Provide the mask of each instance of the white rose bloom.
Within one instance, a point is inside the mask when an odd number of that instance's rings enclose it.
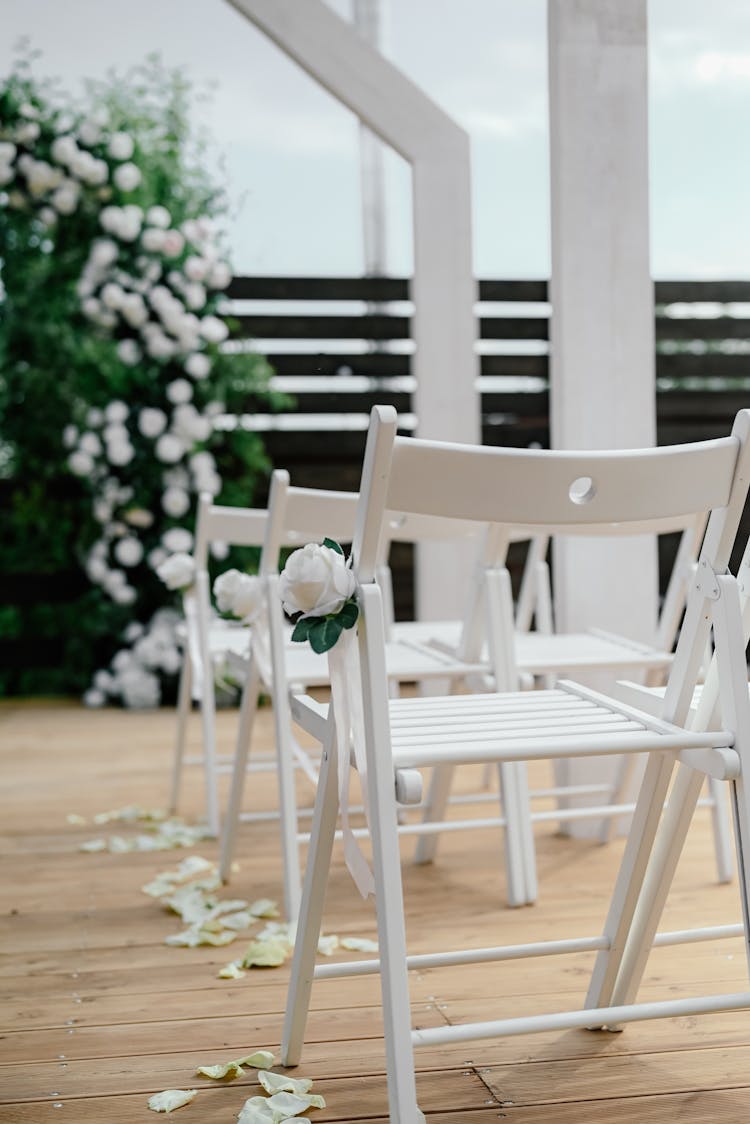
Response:
[[[184,239],[181,233],[173,228],[165,232],[165,238],[163,248],[163,253],[169,257],[176,257],[180,255],[184,248]]]
[[[100,142],[102,129],[97,122],[91,119],[86,119],[80,126],[78,132],[79,138],[86,146],[92,146]]]
[[[157,408],[145,407],[140,412],[138,422],[138,426],[142,435],[148,438],[154,438],[159,436],[165,428],[167,423],[167,416],[165,412]]]
[[[219,612],[228,613],[233,611],[234,602],[243,576],[242,572],[236,569],[230,569],[218,575],[213,584],[213,595]]]
[[[188,307],[195,310],[203,308],[206,303],[207,295],[204,286],[198,283],[191,283],[185,287],[185,301]]]
[[[93,680],[93,685],[99,690],[105,692],[111,692],[114,685],[114,680],[112,674],[103,669],[95,673]],[[126,639],[128,638],[127,634],[129,630],[126,630]]]
[[[114,591],[110,591],[110,595],[117,604],[127,605],[133,604],[136,599],[137,594],[135,589],[127,585],[117,587]]]
[[[128,443],[130,439],[128,431],[125,425],[120,422],[110,422],[105,427],[103,431],[103,437],[108,444],[119,444]]]
[[[42,207],[39,212],[39,219],[43,222],[45,226],[50,227],[54,226],[57,222],[58,217],[55,211],[50,207]]]
[[[213,455],[207,451],[202,451],[192,455],[189,460],[190,467],[193,473],[197,475],[215,471],[216,464]]]
[[[117,245],[113,240],[105,238],[98,238],[93,242],[90,253],[89,261],[97,268],[104,269],[113,263],[118,258],[118,249]]]
[[[204,415],[205,416],[210,419],[214,419],[223,413],[224,413],[226,408],[224,403],[219,401],[214,400],[206,404],[203,411]]]
[[[168,359],[173,357],[177,350],[177,345],[162,332],[154,332],[147,337],[146,348],[149,355],[155,359]]]
[[[114,159],[119,160],[129,160],[133,154],[134,150],[134,142],[130,135],[121,131],[112,134],[107,149],[108,155]]]
[[[79,199],[79,194],[77,186],[70,181],[66,181],[66,183],[57,188],[53,193],[50,199],[52,205],[59,214],[70,215],[76,210]]]
[[[102,448],[100,438],[96,433],[90,432],[82,433],[79,443],[79,449],[85,452],[92,456],[96,456],[100,454]]]
[[[177,436],[171,433],[164,433],[158,439],[155,446],[155,453],[158,459],[164,463],[170,464],[175,463],[180,460],[185,451],[183,443]]]
[[[111,662],[111,666],[116,673],[121,674],[136,666],[136,660],[132,653],[128,650],[122,649],[116,653]]]
[[[17,149],[16,145],[8,141],[0,141],[0,163],[9,164],[13,162],[17,154]]]
[[[218,290],[223,290],[228,286],[232,278],[232,272],[228,264],[224,262],[215,262],[206,280],[207,287]]]
[[[124,241],[131,242],[135,240],[139,235],[141,231],[143,214],[142,209],[136,205],[128,204],[122,210],[122,216],[118,233],[120,238]]]
[[[211,363],[208,357],[202,353],[197,352],[188,356],[184,364],[184,368],[187,374],[197,380],[203,379],[209,374],[211,367]]]
[[[84,705],[89,708],[100,708],[104,706],[106,702],[106,697],[101,690],[92,687],[85,692],[82,699]]]
[[[59,135],[53,142],[50,149],[52,158],[58,163],[66,165],[72,163],[78,154],[79,150],[74,137],[70,135]]]
[[[148,251],[154,253],[159,253],[163,251],[165,240],[165,233],[161,228],[152,227],[144,230],[141,236],[141,245]]]
[[[158,706],[161,698],[159,680],[153,673],[141,668],[132,668],[120,676],[118,682],[124,705],[130,709],[151,709]]]
[[[116,168],[113,174],[113,179],[115,184],[118,189],[124,192],[130,192],[139,186],[142,180],[142,176],[139,168],[134,163],[125,163]]]
[[[139,621],[132,621],[127,627],[124,632],[124,639],[129,643],[133,643],[141,637],[144,633],[144,627]]]
[[[162,308],[167,307],[173,299],[173,295],[167,287],[163,285],[154,285],[149,294],[148,299],[153,308],[158,311]]]
[[[131,444],[119,443],[109,443],[107,446],[107,456],[110,463],[116,466],[124,466],[130,463],[135,454],[135,450]]]
[[[168,556],[167,551],[160,547],[156,547],[150,551],[147,557],[148,564],[152,570],[156,571],[161,564],[165,561]]]
[[[108,232],[119,236],[119,231],[121,227],[123,219],[123,212],[121,207],[110,205],[103,208],[99,215],[99,222],[103,229]]]
[[[93,514],[96,521],[102,524],[107,524],[111,520],[113,512],[111,504],[105,499],[96,499],[93,504]]]
[[[114,548],[114,555],[117,561],[123,566],[132,567],[138,565],[142,560],[144,551],[142,546],[138,539],[132,536],[128,536],[119,540]]]
[[[218,540],[214,540],[210,545],[210,554],[216,559],[220,561],[225,560],[229,553],[229,545],[225,542]]]
[[[209,494],[214,498],[222,491],[222,482],[220,477],[216,474],[210,474],[196,481],[198,490]]]
[[[169,383],[166,388],[166,395],[170,402],[177,404],[185,403],[189,402],[193,394],[193,390],[191,385],[186,379],[178,378]]]
[[[177,647],[171,646],[162,649],[161,654],[160,666],[163,671],[168,674],[175,674],[180,671],[182,664],[182,656],[180,651]]]
[[[205,316],[201,322],[200,332],[204,339],[213,343],[219,343],[226,339],[228,334],[228,330],[224,321],[214,316]]]
[[[29,191],[33,196],[38,197],[50,190],[59,186],[63,180],[62,173],[44,161],[33,161],[26,174]]]
[[[169,551],[177,553],[183,553],[191,550],[193,543],[193,537],[192,533],[184,528],[176,527],[168,530],[162,537],[162,545]]]
[[[15,133],[15,138],[19,143],[26,144],[30,144],[37,140],[40,134],[40,127],[35,121],[30,121],[16,128]]]
[[[291,554],[280,576],[279,591],[285,611],[290,615],[300,612],[307,616],[322,616],[337,613],[355,592],[356,582],[352,571],[347,565],[343,556],[331,548],[319,544],[311,543]]]
[[[113,282],[106,283],[101,291],[100,298],[103,304],[108,308],[112,310],[118,310],[122,307],[125,296],[125,292],[120,285]]]
[[[85,476],[92,472],[94,466],[94,462],[91,456],[83,450],[78,450],[70,454],[68,461],[68,466],[74,474],[81,476]]]
[[[248,624],[253,623],[263,609],[264,583],[260,576],[243,574],[236,590],[231,609],[232,614]]]
[[[166,514],[174,518],[179,518],[185,514],[189,510],[190,504],[190,499],[188,493],[183,489],[172,487],[166,490],[162,496],[162,507]]]
[[[78,430],[75,425],[69,424],[64,427],[62,438],[64,446],[71,449],[78,441]]]
[[[135,340],[129,339],[123,339],[117,342],[116,349],[118,357],[126,366],[134,366],[138,364],[142,357],[142,352]]]
[[[109,175],[109,168],[106,162],[100,159],[92,158],[86,162],[85,171],[83,177],[87,183],[93,186],[100,186],[106,183]]]
[[[146,220],[149,225],[163,229],[169,228],[171,221],[171,216],[168,210],[164,206],[156,205],[148,209],[146,216]]]
[[[81,304],[81,308],[85,316],[94,321],[97,321],[102,311],[101,304],[96,298],[89,296],[84,299]]]
[[[99,558],[90,558],[86,564],[86,572],[90,580],[98,584],[104,584],[108,574],[108,570],[106,564]]]
[[[148,311],[142,297],[136,293],[128,293],[121,306],[121,312],[122,316],[131,327],[140,327],[148,320]]]
[[[156,570],[158,576],[170,590],[179,590],[188,588],[193,583],[195,576],[195,562],[189,554],[182,552],[170,555]]]
[[[93,406],[86,414],[86,422],[91,427],[97,427],[101,426],[104,420],[104,415],[103,411]]]
[[[15,171],[11,165],[0,162],[0,187],[6,187],[15,177]]]
[[[195,282],[201,282],[206,278],[211,264],[203,258],[196,255],[190,255],[186,260],[183,267],[185,274],[190,281]]]
[[[127,420],[129,413],[129,409],[126,403],[120,400],[112,400],[106,407],[104,412],[106,420],[110,423],[116,424],[120,424]]]

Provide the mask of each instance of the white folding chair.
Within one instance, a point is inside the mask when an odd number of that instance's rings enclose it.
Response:
[[[696,793],[706,774],[731,782],[746,940],[750,870],[750,798],[743,779],[750,766],[750,705],[738,581],[726,572],[750,480],[750,411],[741,411],[729,438],[661,449],[588,453],[528,451],[449,445],[397,437],[395,410],[375,407],[367,445],[353,554],[360,612],[356,645],[361,669],[349,687],[361,690],[364,730],[354,732],[353,754],[347,736],[341,737],[335,694],[327,710],[303,695],[292,701],[295,719],[322,742],[323,755],[282,1040],[282,1064],[294,1066],[300,1059],[313,979],[377,971],[381,979],[390,1124],[424,1124],[416,1099],[413,1047],[533,1031],[607,1026],[637,1019],[750,1007],[750,994],[635,1004],[630,1000],[651,940]],[[381,595],[374,579],[379,535],[387,509],[510,524],[531,523],[555,531],[574,524],[636,523],[708,509],[711,514],[659,717],[567,680],[548,690],[459,696],[389,699]],[[435,764],[521,761],[644,752],[649,756],[603,935],[588,938],[407,957],[396,799],[404,774]],[[408,968],[417,965],[446,965],[599,949],[587,1000],[581,1010],[413,1031],[410,1027]],[[373,887],[380,952],[377,961],[314,968],[339,807],[340,771],[348,772],[352,759],[364,765],[372,851]],[[486,599],[491,657],[498,683],[503,681],[503,635],[497,628],[510,594],[503,571],[487,574]],[[691,726],[691,703],[712,624],[718,673],[711,671],[703,695],[712,716],[717,683],[722,729],[704,721]],[[665,815],[664,805],[677,764],[677,785]]]
[[[296,918],[300,897],[299,846],[310,837],[299,829],[301,811],[297,806],[292,762],[303,755],[293,734],[289,702],[290,687],[300,689],[330,685],[328,659],[313,652],[307,645],[290,642],[277,592],[280,545],[326,536],[345,544],[353,539],[358,500],[358,494],[291,487],[287,471],[277,470],[272,475],[266,531],[259,571],[265,585],[267,640],[265,656],[258,627],[254,625],[255,639],[246,655],[233,654],[232,661],[244,679],[231,787],[221,830],[220,874],[224,881],[229,881],[239,822],[263,822],[278,818],[280,824],[284,880],[284,899],[287,918]],[[269,693],[272,703],[280,804],[277,812],[242,811],[246,776],[249,766],[252,734],[260,690]],[[432,679],[464,679],[481,671],[483,666],[394,640],[387,645],[388,675],[392,693],[399,683]],[[449,526],[444,529],[444,538],[456,530]],[[415,800],[421,796],[421,789],[412,795]]]
[[[181,640],[183,658],[177,697],[177,725],[169,804],[172,813],[177,810],[185,765],[201,764],[204,772],[206,819],[211,834],[218,834],[220,824],[217,772],[222,766],[231,762],[231,757],[221,761],[217,755],[215,721],[215,666],[225,663],[231,652],[243,654],[248,650],[249,632],[237,622],[224,621],[212,612],[207,566],[211,543],[221,542],[234,546],[261,547],[264,538],[267,516],[266,510],[228,507],[215,504],[210,494],[202,494],[199,498],[193,553],[195,580],[193,586],[183,596],[184,627]],[[202,732],[202,750],[200,755],[185,754],[187,723],[193,701],[200,705]]]

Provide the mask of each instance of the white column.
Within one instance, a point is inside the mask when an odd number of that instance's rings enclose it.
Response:
[[[552,266],[551,391],[551,437],[553,448],[607,448],[648,446],[655,443],[655,382],[653,296],[649,258],[647,34],[647,0],[548,0]],[[557,626],[572,631],[592,624],[643,640],[654,639],[657,601],[657,568],[655,544],[651,538],[624,542],[572,540],[558,542],[554,556]],[[573,765],[573,780],[581,769]]]
[[[385,154],[382,142],[367,126],[360,122],[359,131],[360,161],[360,179],[362,199],[362,220],[364,263],[364,271],[366,275],[374,276],[386,274],[387,243],[385,172]],[[353,0],[353,10],[354,24],[362,38],[375,49],[382,52],[382,14],[380,0]]]

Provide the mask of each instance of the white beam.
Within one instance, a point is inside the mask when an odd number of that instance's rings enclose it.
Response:
[[[419,436],[463,442],[479,441],[478,359],[475,353],[476,322],[473,310],[476,292],[472,263],[470,155],[468,135],[417,86],[359,36],[353,26],[340,18],[321,0],[227,0],[412,165],[414,225],[413,336],[416,346],[413,368],[416,379],[415,403]],[[460,612],[465,585],[462,552],[439,551],[440,569],[433,551],[422,550],[418,559],[417,601],[419,615],[427,618]]]
[[[647,34],[647,0],[548,0],[552,263],[551,398],[552,447],[567,449],[637,447],[655,443],[654,311],[649,261]],[[647,642],[654,639],[658,587],[654,539],[558,542],[554,557],[557,625],[573,631],[594,624]]]

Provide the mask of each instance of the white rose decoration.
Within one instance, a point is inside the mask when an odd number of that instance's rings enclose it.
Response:
[[[149,225],[163,229],[169,228],[171,221],[171,215],[165,207],[158,205],[150,207],[146,214],[146,220]]]
[[[129,412],[127,404],[120,400],[113,400],[105,408],[105,414],[106,420],[110,423],[122,423],[127,419]]]
[[[158,459],[164,463],[175,463],[180,460],[184,452],[184,446],[181,440],[173,434],[169,433],[164,433],[157,441],[155,447],[155,453]]]
[[[130,192],[140,185],[142,178],[140,170],[134,163],[124,163],[117,168],[112,176],[115,184],[118,189],[124,192]]]
[[[116,559],[121,565],[129,567],[135,566],[139,564],[143,557],[143,548],[139,540],[131,536],[128,536],[119,540],[115,546],[114,551],[114,555]]]
[[[195,575],[195,563],[192,557],[185,553],[176,553],[169,557],[157,567],[156,571],[158,576],[170,590],[179,590],[188,588],[193,583]]]
[[[188,381],[184,379],[178,378],[169,383],[166,388],[166,395],[170,402],[174,404],[181,404],[189,402],[192,397],[193,391],[192,387]]]
[[[193,536],[191,532],[183,528],[175,527],[166,532],[162,537],[162,545],[169,551],[175,553],[182,553],[191,550],[193,543]]]
[[[337,613],[356,591],[356,581],[342,554],[327,546],[311,543],[291,554],[280,576],[279,591],[285,611],[290,615],[301,613],[307,617],[320,617]]]
[[[138,420],[138,426],[142,435],[148,438],[157,438],[164,430],[167,423],[167,415],[161,409],[149,407],[145,407],[140,412]]]
[[[82,476],[88,476],[93,470],[94,466],[94,462],[91,456],[86,452],[82,450],[77,450],[71,454],[67,461],[70,469],[75,475]]]
[[[247,624],[252,624],[261,612],[264,605],[264,582],[258,575],[240,574],[241,579],[236,590],[231,610],[233,614]]]
[[[203,379],[210,373],[211,364],[207,355],[197,352],[188,356],[184,364],[184,369],[189,376],[197,380]]]
[[[235,598],[243,575],[238,569],[230,569],[219,575],[215,580],[213,586],[213,594],[219,612],[225,613],[232,612]]]
[[[134,366],[138,364],[142,356],[142,352],[136,341],[129,339],[118,340],[116,348],[119,359],[127,366]]]
[[[121,160],[129,160],[134,151],[134,143],[130,135],[121,131],[113,134],[109,142],[107,150],[108,154],[114,159]]]
[[[212,343],[218,343],[222,342],[227,338],[228,330],[224,321],[214,316],[205,316],[201,322],[200,332],[204,339]]]
[[[180,518],[189,510],[190,504],[189,495],[183,488],[171,487],[166,489],[162,496],[162,507],[166,514],[174,518]]]

